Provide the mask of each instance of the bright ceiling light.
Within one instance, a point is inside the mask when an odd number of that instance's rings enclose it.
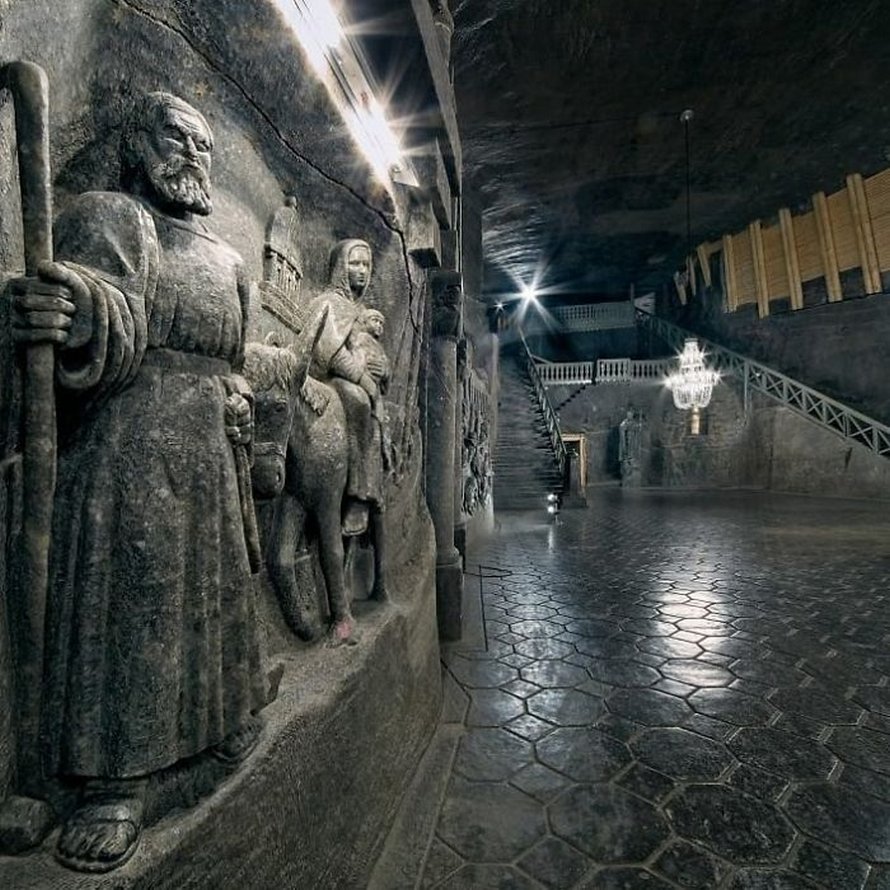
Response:
[[[536,287],[530,283],[522,286],[521,295],[522,299],[527,302],[537,302],[537,298],[539,293]]]
[[[342,114],[350,132],[377,177],[388,186],[394,181],[417,187],[419,182],[376,96],[378,90],[360,48],[348,35],[341,22],[334,5],[328,0],[276,0],[277,5],[300,41],[310,63],[331,94]]]
[[[335,12],[328,0],[280,0],[279,6],[296,32],[313,68],[320,76],[325,77],[330,72],[330,52],[338,48],[345,37],[345,33]]]
[[[400,172],[403,164],[403,149],[395,136],[378,101],[365,93],[364,100],[364,107],[360,107],[355,110],[353,133],[378,176],[386,182],[394,172]]]

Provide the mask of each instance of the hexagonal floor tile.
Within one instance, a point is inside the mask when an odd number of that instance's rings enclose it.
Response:
[[[872,713],[883,715],[890,715],[890,687],[864,686],[859,686],[855,691],[852,698]]]
[[[649,730],[630,743],[631,749],[639,760],[656,770],[676,779],[704,781],[717,779],[734,761],[724,745],[681,728],[664,728]]]
[[[776,691],[769,699],[772,704],[780,710],[801,715],[810,719],[829,724],[855,724],[861,711],[859,706],[846,700],[839,695],[833,695],[818,688],[807,687],[805,688],[783,688]]]
[[[631,687],[647,687],[658,681],[661,675],[654,669],[635,661],[627,659],[609,658],[604,659],[592,658],[588,664],[588,671],[594,679],[614,686]]]
[[[538,800],[545,803],[549,802],[565,790],[572,784],[572,780],[566,776],[540,763],[534,763],[522,769],[522,770],[511,778],[510,783],[524,792]]]
[[[554,689],[543,691],[530,697],[527,701],[528,710],[532,714],[560,726],[582,726],[593,723],[604,710],[602,700],[576,690]]]
[[[703,689],[690,696],[687,700],[695,711],[710,717],[740,726],[753,725],[765,725],[776,711],[764,700],[731,689]]]
[[[466,778],[475,781],[498,781],[506,779],[534,760],[534,749],[532,744],[501,728],[495,729],[472,729],[461,738],[454,764],[454,770]]]
[[[665,809],[676,831],[684,838],[699,843],[715,853],[736,864],[778,864],[788,852],[795,837],[795,830],[776,806],[725,786],[707,785],[692,785],[682,790],[666,804]]]
[[[849,763],[890,776],[890,741],[885,734],[860,727],[839,727],[833,731],[826,744],[843,762]]]
[[[609,710],[617,715],[648,726],[664,726],[677,725],[690,716],[691,712],[684,700],[668,694],[648,689],[625,689],[614,692],[607,700]]]
[[[771,728],[747,728],[742,730],[727,743],[739,760],[784,777],[796,779],[826,779],[836,764],[836,758],[819,742]]]
[[[589,860],[569,845],[556,838],[547,837],[518,861],[519,867],[553,890],[568,890],[586,873],[590,866]]]
[[[466,720],[468,726],[479,727],[494,727],[503,725],[525,712],[524,704],[522,700],[499,689],[473,689],[471,695],[471,704]]]
[[[513,633],[528,639],[542,639],[556,636],[563,632],[562,626],[544,619],[530,619],[511,622],[510,626]]]
[[[678,659],[693,658],[702,651],[698,644],[679,640],[674,637],[658,637],[645,639],[638,643],[638,648],[646,652],[666,658],[674,658]]]
[[[442,840],[471,862],[498,862],[511,861],[533,847],[546,832],[543,806],[517,789],[505,785],[486,783],[474,783],[455,778],[447,793],[440,817],[437,833]]]
[[[668,660],[659,669],[663,675],[669,678],[688,685],[700,687],[726,687],[737,677],[725,669],[703,661],[691,660]]]
[[[574,687],[588,680],[588,675],[584,668],[554,659],[542,659],[520,669],[520,674],[523,679],[545,688]]]
[[[538,759],[543,763],[563,773],[578,782],[592,782],[607,781],[629,763],[631,758],[626,746],[612,737],[592,728],[564,728],[556,730],[536,744]]]
[[[576,651],[571,644],[549,638],[547,639],[530,639],[516,644],[515,651],[520,654],[535,659],[542,659],[561,658],[570,655]]]
[[[495,661],[483,660],[471,660],[459,657],[454,657],[449,662],[449,668],[459,683],[470,688],[496,688],[519,678],[518,670]]]
[[[601,863],[624,863],[641,862],[648,858],[670,834],[666,820],[656,808],[627,792],[608,784],[576,786],[564,793],[548,808],[552,828],[556,834]]]
[[[718,886],[729,869],[719,860],[687,842],[678,840],[665,850],[659,857],[654,866],[656,870],[682,887],[692,890],[709,890]]]

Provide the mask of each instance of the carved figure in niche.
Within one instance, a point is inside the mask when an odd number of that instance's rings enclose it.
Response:
[[[59,403],[58,485],[52,544],[41,733],[47,773],[80,783],[80,801],[62,829],[55,856],[66,866],[83,871],[108,871],[130,858],[140,838],[147,777],[181,759],[207,751],[234,766],[255,747],[261,727],[256,714],[266,703],[251,578],[251,553],[258,559],[247,459],[252,437],[251,392],[237,372],[242,362],[248,291],[239,256],[199,221],[211,212],[210,169],[213,136],[203,115],[182,100],[164,92],[141,96],[121,138],[123,192],[91,192],[78,197],[56,223],[56,262],[42,264],[38,279],[24,279],[15,284],[17,337],[56,342]]]
[[[330,643],[335,644],[356,642],[346,573],[350,550],[357,535],[368,533],[374,551],[374,582],[371,598],[386,600],[383,488],[382,424],[374,406],[381,401],[380,389],[389,379],[389,362],[378,339],[383,331],[383,313],[365,310],[352,296],[361,297],[369,282],[371,255],[366,241],[349,241],[337,246],[332,254],[331,287],[314,300],[308,312],[312,320],[297,351],[250,343],[244,371],[255,389],[257,429],[253,480],[257,497],[277,498],[265,559],[287,623],[301,638],[312,639],[316,633],[310,607],[294,575],[294,552],[306,549],[312,529],[317,530],[319,558],[326,587],[331,622]],[[324,379],[308,375],[311,367]]]
[[[627,487],[634,487],[639,486],[641,480],[642,460],[642,440],[643,426],[641,418],[637,415],[633,409],[628,409],[626,416],[619,426],[619,458],[621,474],[622,486]]]
[[[380,390],[372,372],[355,344],[355,337],[362,329],[363,299],[371,279],[372,257],[370,247],[364,240],[351,239],[342,241],[333,248],[330,259],[328,287],[310,303],[309,317],[315,317],[327,306],[330,317],[313,356],[312,374],[335,390],[343,406],[347,421],[348,467],[346,490],[343,505],[343,534],[348,537],[360,535],[368,530],[370,511],[383,508],[383,468],[381,431],[374,419],[374,404],[380,397]]]

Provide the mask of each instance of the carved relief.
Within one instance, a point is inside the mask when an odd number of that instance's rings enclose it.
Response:
[[[312,516],[318,536],[318,554],[326,586],[331,644],[356,642],[346,570],[355,539],[365,535],[373,546],[375,575],[372,598],[387,600],[383,522],[384,449],[388,438],[382,397],[388,386],[390,367],[381,343],[384,321],[382,313],[361,304],[373,269],[369,244],[355,239],[342,242],[332,251],[328,286],[310,305],[306,316],[312,319],[295,353],[282,348],[249,344],[245,371],[256,391],[257,441],[255,446],[254,489],[261,498],[277,498],[271,535],[266,547],[266,564],[288,624],[300,636],[311,640],[316,634],[315,615],[293,572],[293,550],[305,551],[309,544],[307,519]]]
[[[302,259],[299,243],[299,218],[294,197],[288,197],[284,205],[275,212],[269,223],[264,251],[263,272],[263,281],[259,284],[262,306],[293,332],[298,333],[302,326],[300,302],[303,274]]]
[[[267,703],[250,579],[259,557],[248,470],[253,426],[250,390],[238,373],[243,352],[248,292],[239,256],[200,221],[212,211],[209,171],[214,138],[202,114],[182,100],[163,92],[139,98],[122,140],[122,191],[81,194],[55,223],[55,262],[41,263],[38,276],[19,280],[14,286],[15,332],[20,342],[54,344],[59,422],[58,480],[49,573],[41,727],[45,772],[80,787],[80,796],[59,837],[55,855],[66,867],[93,872],[110,871],[130,858],[140,839],[148,778],[184,758],[207,753],[233,767],[254,750],[261,728],[255,715]]]
[[[462,456],[463,496],[462,510],[469,517],[485,505],[491,493],[493,474],[490,437],[491,403],[488,378],[472,366],[472,354],[467,340],[459,343],[458,356],[458,366],[462,371],[462,406],[463,428]]]

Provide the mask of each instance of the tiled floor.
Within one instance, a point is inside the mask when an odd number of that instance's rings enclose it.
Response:
[[[558,526],[535,514],[503,514],[500,533],[469,561],[484,564],[483,601],[487,648],[455,648],[445,654],[446,669],[466,695],[462,732],[436,826],[416,887],[442,890],[728,888],[735,890],[890,888],[890,516],[888,505],[747,494],[720,495],[610,491],[593,498],[588,511],[564,511]]]

